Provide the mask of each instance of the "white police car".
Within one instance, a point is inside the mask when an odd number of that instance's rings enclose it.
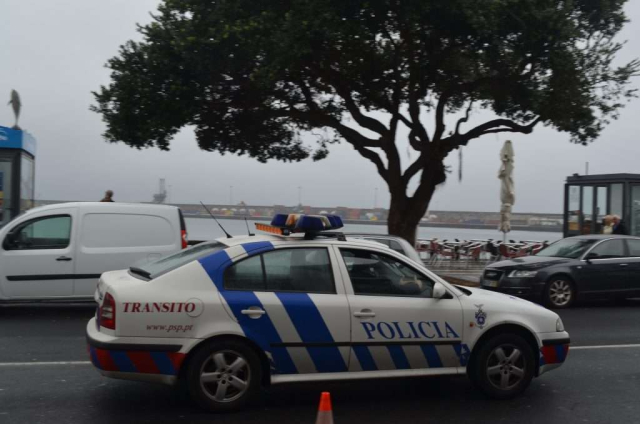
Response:
[[[288,216],[275,217],[272,226],[257,224],[263,230],[280,234],[228,238],[195,246],[144,267],[103,274],[95,296],[100,309],[86,327],[91,361],[107,377],[171,383],[183,380],[193,398],[202,406],[211,410],[232,410],[244,405],[263,385],[290,382],[421,376],[467,373],[473,383],[491,397],[508,398],[523,392],[534,377],[561,365],[568,352],[569,336],[557,314],[532,303],[502,294],[450,285],[417,263],[379,243],[348,239],[338,234],[316,231],[342,227],[338,217]],[[306,232],[305,237],[281,235],[298,231]]]

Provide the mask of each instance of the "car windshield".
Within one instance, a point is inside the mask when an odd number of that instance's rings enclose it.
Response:
[[[150,263],[140,267],[130,267],[130,273],[149,279],[153,279],[168,272],[178,268],[188,263],[209,255],[215,252],[226,248],[227,246],[217,241],[212,243],[203,243]]]
[[[591,239],[575,239],[570,238],[557,241],[539,252],[536,256],[547,257],[555,257],[576,259],[583,255],[597,240]]]

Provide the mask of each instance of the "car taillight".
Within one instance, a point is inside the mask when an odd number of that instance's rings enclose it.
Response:
[[[188,243],[187,234],[186,230],[181,230],[182,249],[186,249],[188,247]]]
[[[115,330],[116,324],[116,306],[114,298],[108,293],[106,293],[102,306],[100,308],[100,326],[113,330]]]

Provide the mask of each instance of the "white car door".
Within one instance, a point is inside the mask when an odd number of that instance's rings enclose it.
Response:
[[[338,273],[332,266],[336,259],[330,259],[334,253],[325,245],[304,244],[304,247],[280,247],[236,262],[225,271],[223,285],[219,289],[222,296],[228,304],[246,335],[270,354],[277,374],[298,374],[348,372],[350,328],[349,323],[349,308]]]
[[[4,294],[12,299],[25,298],[36,298],[67,297],[73,295],[74,271],[74,221],[76,212],[74,208],[56,210],[54,214],[31,218],[13,225],[3,240],[2,265],[2,283]]]
[[[379,250],[345,245],[336,248],[343,274],[348,281],[345,285],[350,306],[352,331],[350,365],[350,371],[368,371],[418,369],[435,374],[456,372],[457,367],[465,366],[470,351],[462,341],[463,333],[462,308],[458,298],[452,295],[439,299],[431,298],[434,281],[422,272],[408,264],[392,253]]]

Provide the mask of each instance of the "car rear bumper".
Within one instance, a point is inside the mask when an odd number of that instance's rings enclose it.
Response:
[[[185,354],[180,352],[183,346],[176,344],[148,344],[132,343],[122,339],[99,332],[94,317],[88,322],[86,332],[89,355],[92,363],[102,375],[112,378],[141,381],[154,382],[172,385],[176,383]]]

